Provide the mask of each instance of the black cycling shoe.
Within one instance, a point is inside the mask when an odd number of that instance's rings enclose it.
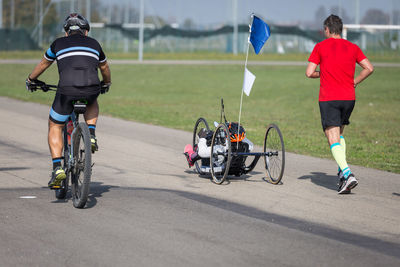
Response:
[[[61,188],[61,184],[64,179],[66,179],[66,174],[64,170],[63,170],[61,166],[57,167],[53,170],[50,181],[48,183],[48,187],[51,189],[57,189]]]
[[[91,136],[91,149],[92,153],[95,153],[95,151],[98,151],[98,147],[97,140],[96,136],[92,135]]]

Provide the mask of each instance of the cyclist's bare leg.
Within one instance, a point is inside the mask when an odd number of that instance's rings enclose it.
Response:
[[[52,159],[62,157],[62,150],[63,146],[62,131],[64,124],[57,124],[53,122],[49,119],[48,143]]]
[[[97,100],[87,107],[86,112],[85,111],[84,117],[86,122],[89,127],[89,130],[91,135],[92,153],[93,153],[98,150],[97,138],[95,136],[95,129],[99,112],[99,108]]]
[[[84,115],[85,120],[88,125],[96,125],[98,116],[99,114],[99,108],[97,100],[90,104],[92,105],[87,106],[86,111]]]

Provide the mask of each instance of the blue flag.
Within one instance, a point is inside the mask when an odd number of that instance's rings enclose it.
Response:
[[[267,41],[270,36],[270,29],[268,25],[262,20],[256,16],[254,16],[253,21],[251,28],[250,39],[251,44],[252,44],[256,54],[258,54],[266,41]]]

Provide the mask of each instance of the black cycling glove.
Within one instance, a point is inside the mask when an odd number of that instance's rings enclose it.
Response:
[[[110,83],[106,83],[103,81],[101,81],[100,85],[101,89],[100,87],[100,93],[103,94],[107,93],[108,92],[111,85],[111,81]]]
[[[26,80],[26,89],[31,92],[33,92],[37,90],[39,86],[43,91],[48,91],[48,89],[45,85],[45,83],[37,79],[32,79],[32,80],[28,78]]]

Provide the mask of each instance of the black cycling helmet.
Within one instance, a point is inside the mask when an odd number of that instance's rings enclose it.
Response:
[[[75,13],[71,13],[70,15],[66,17],[63,27],[66,33],[70,33],[72,31],[79,31],[84,34],[84,30],[90,31],[90,27],[89,23],[86,18],[79,14]]]

